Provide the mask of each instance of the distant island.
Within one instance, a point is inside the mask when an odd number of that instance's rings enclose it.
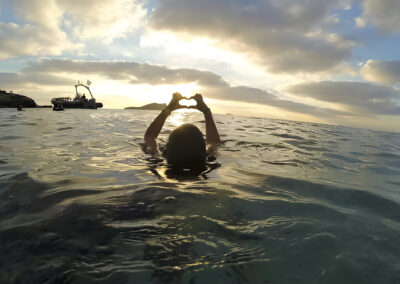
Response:
[[[13,93],[12,91],[8,92],[0,89],[0,108],[15,108],[19,106],[21,106],[24,108],[48,108],[52,106],[41,106],[37,105],[35,101],[31,98],[23,95]]]
[[[17,106],[21,106],[26,108],[30,108],[37,107],[37,105],[34,100],[28,97],[23,95],[15,94],[12,92],[8,92],[4,90],[0,90],[0,107],[3,108],[16,108]]]
[[[165,103],[161,104],[156,103],[152,103],[139,107],[126,107],[125,109],[143,110],[160,110],[164,109],[167,105]]]

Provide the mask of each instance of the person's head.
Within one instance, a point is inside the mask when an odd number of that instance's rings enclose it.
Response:
[[[191,124],[184,124],[171,132],[169,136],[168,141],[166,148],[165,153],[168,163],[175,167],[182,168],[195,168],[203,166],[206,158],[206,144],[202,133],[195,125]]]

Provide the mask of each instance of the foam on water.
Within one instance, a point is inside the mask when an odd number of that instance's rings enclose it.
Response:
[[[155,160],[143,153],[140,146],[145,129],[158,112],[151,111],[113,110],[70,110],[59,112],[43,109],[30,109],[16,114],[15,110],[0,110],[0,283],[79,283],[96,282],[111,283],[394,283],[400,282],[400,134],[307,123],[217,115],[215,119],[223,141],[217,160],[209,163],[206,172],[184,175],[169,171],[164,161]],[[163,144],[173,128],[183,123],[193,122],[204,131],[203,119],[199,113],[178,112],[168,120],[159,138]]]

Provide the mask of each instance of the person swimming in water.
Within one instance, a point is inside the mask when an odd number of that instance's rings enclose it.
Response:
[[[149,126],[144,135],[145,148],[145,152],[157,156],[164,155],[171,166],[175,168],[188,169],[203,167],[208,156],[214,155],[220,142],[220,139],[210,108],[204,103],[202,95],[198,94],[192,97],[188,98],[183,97],[180,93],[174,93],[170,102],[153,121]],[[206,139],[204,140],[202,132],[194,125],[189,123],[181,125],[170,133],[167,144],[162,153],[159,148],[158,144],[156,140],[167,118],[173,111],[182,108],[187,108],[196,109],[200,111],[204,114],[206,130]],[[179,102],[183,99],[189,100],[193,99],[198,103],[194,106],[182,106]]]

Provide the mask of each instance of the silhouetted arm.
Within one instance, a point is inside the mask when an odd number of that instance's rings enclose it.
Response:
[[[210,109],[208,108],[207,110],[202,113],[204,113],[206,128],[206,141],[208,145],[217,146],[220,144],[220,137]]]
[[[160,114],[155,118],[146,131],[144,136],[145,148],[145,152],[151,154],[155,155],[159,155],[160,151],[156,140],[167,118],[171,113],[174,110],[178,109],[183,107],[178,102],[184,97],[179,93],[174,93],[172,98],[168,106],[162,110]]]
[[[149,154],[159,155],[160,153],[157,141],[156,140],[165,122],[166,118],[170,115],[171,111],[166,106],[161,112],[154,120],[149,126],[145,133],[144,137],[145,147],[145,152]]]
[[[208,149],[208,151],[214,151],[219,145],[221,141],[220,142],[220,137],[211,112],[210,108],[204,103],[203,98],[200,94],[196,94],[195,96],[191,97],[192,98],[197,101],[197,105],[193,107],[203,112],[205,118],[206,130],[206,141]]]

